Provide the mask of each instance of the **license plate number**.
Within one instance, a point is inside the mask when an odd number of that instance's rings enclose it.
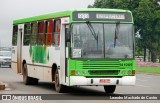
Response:
[[[100,78],[99,83],[110,83],[110,79],[101,79]]]

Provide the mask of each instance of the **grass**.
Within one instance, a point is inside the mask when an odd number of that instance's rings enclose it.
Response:
[[[145,73],[158,74],[160,74],[160,65],[159,67],[145,66],[136,66],[136,72],[140,72],[143,73],[141,72]]]

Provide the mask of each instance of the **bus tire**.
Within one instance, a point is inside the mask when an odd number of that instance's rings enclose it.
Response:
[[[36,78],[32,78],[32,85],[38,85],[38,79]]]
[[[23,63],[23,81],[25,85],[29,85],[32,84],[32,80],[33,81],[31,77],[28,76],[27,66],[26,62],[24,65]]]
[[[104,88],[105,92],[108,93],[114,93],[116,88],[116,85],[105,85]]]
[[[60,84],[59,78],[59,74],[58,69],[56,69],[55,74],[55,88],[56,92],[60,93],[64,92],[64,87],[65,89],[64,85]]]

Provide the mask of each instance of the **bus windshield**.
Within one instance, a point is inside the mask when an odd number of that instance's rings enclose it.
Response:
[[[95,23],[74,23],[72,26],[72,58],[133,58],[133,24],[113,24]]]

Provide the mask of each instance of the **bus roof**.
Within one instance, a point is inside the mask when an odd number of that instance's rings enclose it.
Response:
[[[13,21],[13,24],[19,24],[27,22],[37,21],[42,20],[54,18],[62,17],[71,16],[72,14],[72,12],[77,11],[97,11],[102,12],[100,11],[115,12],[130,12],[130,13],[132,12],[128,10],[116,9],[105,9],[101,8],[103,9],[99,8],[87,8],[85,9],[72,10],[68,10],[59,12],[52,13],[41,15],[31,17],[25,18],[20,19],[16,20]]]

